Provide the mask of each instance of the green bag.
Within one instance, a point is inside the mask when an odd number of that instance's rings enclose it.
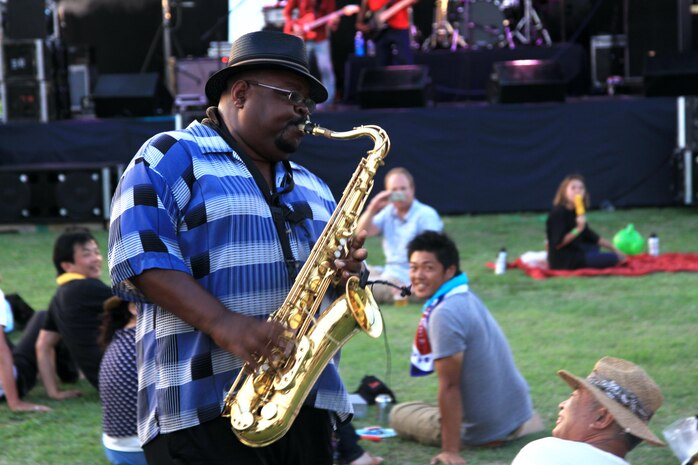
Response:
[[[641,234],[635,229],[633,224],[628,224],[627,227],[617,232],[613,239],[613,243],[616,248],[627,255],[636,255],[642,253],[645,247],[645,242]]]

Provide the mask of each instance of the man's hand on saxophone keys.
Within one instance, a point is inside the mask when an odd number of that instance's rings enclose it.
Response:
[[[340,257],[334,261],[334,268],[338,271],[339,283],[339,288],[343,289],[348,279],[353,276],[359,276],[363,269],[365,261],[368,255],[368,251],[364,247],[364,243],[368,234],[365,230],[361,230],[350,238],[347,244],[347,252],[344,257]]]

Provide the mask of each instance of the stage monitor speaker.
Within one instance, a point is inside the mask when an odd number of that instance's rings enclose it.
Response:
[[[93,94],[96,117],[117,117],[152,116],[167,114],[171,112],[173,100],[172,95],[164,86],[157,73],[136,73],[134,74],[103,74],[98,77]]]
[[[649,97],[664,96],[698,96],[698,52],[687,52],[679,54],[667,54],[650,58],[646,61],[645,66],[643,84],[645,95]]]
[[[8,0],[5,20],[6,28],[5,32],[8,39],[45,39],[47,36],[50,19],[47,15],[46,0]]]
[[[424,107],[427,103],[430,80],[427,66],[413,65],[400,65],[371,68],[364,68],[360,74],[357,87],[360,105],[363,108]]]
[[[514,60],[493,63],[493,67],[487,89],[488,100],[492,103],[513,103],[555,101],[564,101],[566,86],[559,64],[552,60]]]

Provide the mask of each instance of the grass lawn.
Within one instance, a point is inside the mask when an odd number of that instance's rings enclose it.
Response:
[[[569,395],[569,387],[554,373],[562,367],[584,377],[599,357],[610,355],[629,359],[643,366],[662,388],[666,401],[650,424],[656,434],[676,419],[698,413],[698,273],[661,273],[638,277],[555,278],[537,282],[515,269],[497,277],[484,263],[494,260],[501,246],[507,246],[510,261],[526,251],[543,249],[545,213],[445,217],[446,230],[460,246],[462,269],[468,273],[472,290],[480,295],[506,333],[518,366],[530,385],[534,405],[546,423],[547,432],[495,449],[462,451],[469,464],[509,464],[518,450],[531,439],[546,436],[555,421],[558,403]],[[85,396],[61,402],[49,400],[40,385],[29,394],[30,401],[48,404],[55,409],[48,414],[13,413],[0,403],[0,464],[102,464],[100,412],[98,396],[85,380],[78,383]],[[341,370],[349,390],[354,391],[365,374],[377,375],[395,391],[399,401],[436,399],[436,377],[412,378],[408,377],[409,351],[421,308],[415,304],[404,307],[384,306],[385,333],[378,341],[360,333],[344,348]],[[44,228],[29,234],[0,233],[1,285],[5,293],[18,292],[36,309],[45,309],[55,288],[53,270],[50,260],[52,243],[58,232]],[[662,252],[698,252],[698,210],[686,208],[636,209],[611,212],[591,211],[588,219],[596,231],[608,238],[631,222],[646,237],[652,232],[659,234]],[[378,443],[366,442],[365,448],[386,458],[388,464],[425,465],[438,450],[393,438]],[[679,463],[668,448],[655,448],[642,444],[627,457],[635,465],[667,465]],[[373,237],[368,243],[372,263],[381,262],[380,242]],[[372,406],[366,418],[354,420],[357,427],[375,424],[376,413]],[[103,251],[107,242],[106,231],[95,232]]]

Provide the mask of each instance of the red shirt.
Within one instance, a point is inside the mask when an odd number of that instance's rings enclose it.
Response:
[[[408,8],[407,6],[396,13],[387,20],[387,24],[390,28],[397,29],[408,29],[410,26]],[[375,11],[379,10],[388,4],[386,9],[401,0],[368,0],[368,7],[371,11]]]
[[[293,24],[301,25],[332,13],[336,10],[336,0],[288,0],[284,9],[285,24],[284,28],[284,32],[289,33],[293,33]],[[304,39],[319,42],[328,39],[327,28],[327,24],[324,24],[314,29],[305,35]],[[293,21],[293,10],[298,9],[297,19]],[[319,1],[319,4],[316,10],[316,3]]]

